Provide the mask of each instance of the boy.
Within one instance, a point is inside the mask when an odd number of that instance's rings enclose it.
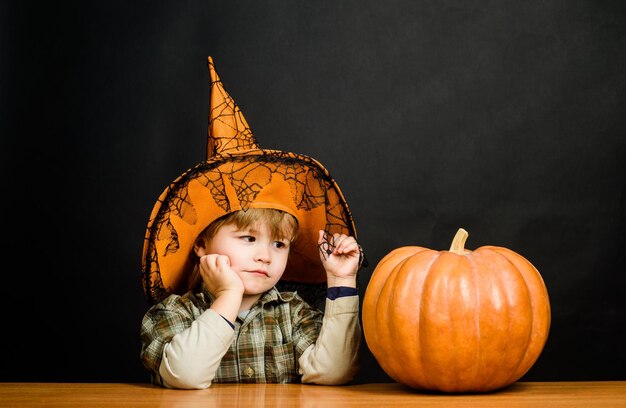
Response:
[[[306,156],[259,148],[239,108],[225,91],[209,57],[211,77],[211,107],[207,159],[178,178],[162,194],[153,210],[146,235],[143,264],[144,289],[152,306],[144,317],[141,330],[142,345],[141,356],[155,383],[172,388],[207,388],[214,382],[298,382],[322,384],[342,384],[351,380],[357,369],[361,332],[358,316],[357,271],[363,259],[351,215],[339,188],[322,165]],[[308,284],[327,282],[328,290],[324,313],[306,303],[296,292],[279,292],[275,286],[280,280]]]

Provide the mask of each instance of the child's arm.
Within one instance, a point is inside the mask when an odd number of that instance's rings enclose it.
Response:
[[[359,308],[359,300],[357,295],[342,296],[335,299],[330,298],[331,290],[326,301],[325,311],[321,330],[315,344],[308,347],[299,359],[300,371],[303,383],[330,384],[342,384],[351,380],[358,369],[358,364],[361,335],[361,329],[358,316]],[[356,277],[362,255],[360,247],[354,238],[346,235],[335,234],[330,239],[320,230],[319,242],[322,262],[326,270],[329,289],[340,287],[356,288]]]
[[[194,321],[189,328],[173,337],[171,341],[164,346],[159,372],[163,385],[169,388],[194,389],[204,389],[210,386],[222,359],[228,350],[234,338],[233,328],[216,312],[210,309],[207,310]]]
[[[327,299],[321,330],[316,342],[308,347],[299,358],[299,371],[302,375],[301,382],[308,383],[331,385],[345,384],[353,378],[358,369],[360,344],[361,340],[361,328],[358,317],[359,305],[358,296],[346,296],[333,300]]]
[[[242,300],[244,292],[244,288],[243,283],[239,277],[231,268],[228,256],[215,254],[208,254],[200,257],[199,264],[200,273],[204,282],[205,286],[214,299],[210,308],[232,323],[236,320]]]
[[[156,383],[169,388],[207,388],[211,383],[223,356],[227,351],[234,338],[234,331],[224,318],[212,310],[199,309],[199,300],[192,293],[184,296],[172,295],[150,309],[142,319],[141,334],[142,346],[141,357],[144,364],[152,373]]]
[[[177,388],[205,388],[209,387],[219,366],[220,362],[233,340],[233,325],[240,307],[244,290],[242,281],[230,267],[230,262],[228,256],[213,254],[201,256],[199,263],[200,273],[206,288],[213,297],[211,307],[192,323],[191,327],[176,336],[165,346],[159,372],[166,385]],[[228,323],[230,327],[225,329],[224,323]]]

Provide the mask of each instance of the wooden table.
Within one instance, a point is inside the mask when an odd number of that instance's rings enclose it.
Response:
[[[534,407],[559,408],[563,407],[602,408],[626,408],[626,381],[603,381],[599,382],[518,382],[509,387],[489,394],[471,395],[449,395],[420,392],[396,383],[379,383],[337,386],[323,386],[292,384],[215,384],[205,390],[171,390],[145,384],[103,383],[0,383],[0,407],[178,407],[182,408],[197,407],[243,407],[247,408],[266,407],[340,407],[344,408],[359,407],[460,407],[500,407],[513,408]]]

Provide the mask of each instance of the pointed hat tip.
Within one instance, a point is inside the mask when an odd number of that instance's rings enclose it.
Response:
[[[207,56],[207,64],[210,74],[210,78],[212,82],[216,82],[219,81],[219,77],[216,71],[215,72],[214,64],[213,60],[211,56]]]
[[[232,98],[226,91],[214,67],[212,58],[208,56],[208,67],[210,72],[211,82],[211,90],[209,120],[208,136],[207,143],[207,159],[219,154],[235,151],[251,149],[258,149],[255,138],[242,112]]]

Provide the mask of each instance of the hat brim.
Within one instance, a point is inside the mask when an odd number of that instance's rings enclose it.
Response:
[[[193,267],[191,255],[195,239],[211,222],[229,213],[250,208],[272,208],[285,211],[295,216],[299,224],[298,238],[294,245],[282,280],[310,284],[318,284],[326,281],[326,274],[321,263],[317,242],[319,230],[356,236],[355,226],[346,201],[337,184],[324,167],[316,160],[304,155],[273,150],[254,149],[214,156],[188,170],[171,183],[163,192],[152,210],[145,237],[142,261],[142,275],[144,290],[149,302],[154,304],[171,293],[183,294],[187,287],[187,278]]]

